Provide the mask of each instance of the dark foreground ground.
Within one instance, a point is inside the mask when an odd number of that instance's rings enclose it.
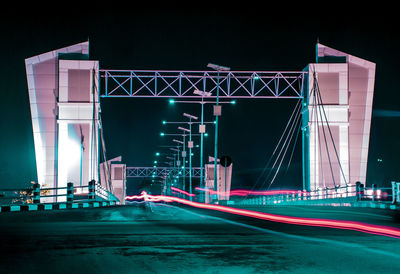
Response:
[[[400,239],[351,231],[280,224],[225,214],[159,204],[149,204],[146,208],[142,203],[128,206],[88,209],[63,210],[47,212],[22,212],[0,213],[0,240],[1,244],[0,273],[400,273]],[[399,226],[397,218],[392,212],[369,209],[343,209],[323,207],[272,207],[264,210],[275,214],[356,220],[385,225]]]

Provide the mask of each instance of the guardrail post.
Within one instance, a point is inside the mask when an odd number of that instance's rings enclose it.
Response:
[[[359,201],[361,200],[361,184],[360,182],[356,182],[356,200]]]
[[[72,208],[73,198],[73,184],[72,182],[68,182],[67,185],[67,206],[68,208]]]
[[[376,186],[376,184],[372,184],[372,201],[375,201],[376,197],[377,184]]]
[[[392,202],[393,204],[396,203],[397,199],[397,189],[396,182],[394,181],[391,182],[392,186]]]
[[[95,189],[96,185],[95,187],[96,182],[95,180],[91,180],[90,182],[89,180],[88,187],[88,199],[90,200],[94,200],[95,198]]]
[[[33,203],[40,203],[40,185],[39,183],[35,183],[34,185],[33,183],[33,192],[32,190],[33,197],[32,199]]]
[[[396,201],[399,202],[400,202],[400,184],[398,181],[396,184],[397,186],[397,187],[396,191],[397,189],[396,194]]]

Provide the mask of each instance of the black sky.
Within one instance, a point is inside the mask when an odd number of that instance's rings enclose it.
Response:
[[[318,38],[320,43],[373,62],[377,64],[374,104],[374,110],[391,110],[400,111],[398,82],[399,40],[396,18],[389,8],[381,11],[379,7],[363,8],[357,12],[339,5],[323,7],[303,3],[294,7],[289,4],[264,7],[254,3],[250,6],[230,8],[213,8],[209,5],[184,9],[180,6],[144,8],[126,7],[122,4],[106,5],[104,9],[99,5],[76,8],[66,7],[48,10],[38,8],[24,9],[13,6],[3,9],[0,18],[1,27],[0,74],[0,186],[23,186],[36,178],[33,141],[24,59],[42,53],[84,41],[90,40],[90,59],[100,60],[100,67],[106,69],[195,70],[205,70],[208,62],[229,66],[233,70],[300,70],[315,60],[315,44]],[[235,167],[237,185],[251,186],[271,154],[295,103],[278,100],[268,101],[240,101],[234,106],[225,107],[221,122],[221,153],[232,155]],[[121,155],[128,166],[151,166],[157,146],[165,144],[158,135],[162,128],[160,120],[165,119],[180,120],[183,111],[199,114],[199,110],[192,107],[175,106],[173,110],[165,101],[157,100],[126,99],[120,100],[102,99],[103,119],[108,156],[112,157]],[[400,179],[397,159],[400,154],[400,119],[391,117],[373,117],[372,123],[367,181],[381,184]],[[299,150],[292,164],[290,177],[281,180],[281,187],[300,187],[301,179]],[[308,8],[309,13],[299,8]]]

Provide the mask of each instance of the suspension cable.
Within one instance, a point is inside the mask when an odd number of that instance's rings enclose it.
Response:
[[[277,155],[277,159],[279,158],[283,149],[287,143],[288,138],[293,135],[294,129],[293,131],[293,126],[295,123],[296,125],[299,120],[300,115],[301,111],[301,103],[300,105],[301,100],[299,100],[296,105],[290,117],[280,138],[273,152],[263,170],[258,178],[256,182],[250,190],[254,190],[260,182],[260,179],[263,177],[275,155],[283,139],[284,135],[286,135],[286,138],[282,145],[282,147],[280,150],[279,155]],[[263,181],[262,186],[263,187],[271,174],[273,169],[271,167],[268,174]],[[244,196],[243,201],[247,199],[249,197],[245,197]],[[274,167],[277,161],[276,159],[274,165]],[[285,132],[289,130],[290,131],[286,134],[287,133]],[[286,150],[287,152],[287,147]]]
[[[343,168],[341,164],[341,163],[337,150],[333,137],[333,135],[331,131],[330,125],[329,125],[325,110],[325,109],[323,106],[322,98],[320,92],[318,81],[316,81],[316,86],[319,96],[319,101],[321,104],[322,109],[327,126],[332,142],[336,156],[340,169],[342,175],[346,185],[347,185],[347,180],[344,174]],[[336,189],[336,184],[335,187]]]
[[[282,157],[279,165],[277,169],[276,170],[275,174],[270,183],[267,189],[268,190],[271,186],[275,180],[276,177],[279,171],[285,157],[290,144],[293,137],[293,135],[295,131],[293,129],[290,134],[290,139],[288,144],[285,149],[285,151]],[[300,121],[300,119],[298,119],[295,124],[297,125],[298,121]]]
[[[257,180],[255,184],[252,189],[253,190],[258,184],[260,180],[268,169],[269,166],[271,161],[272,161],[275,154],[282,141],[283,137],[285,134],[290,124],[292,124],[293,114],[294,116],[299,106],[299,104],[300,100],[299,100],[296,105],[292,113],[278,142],[272,154],[264,168]],[[265,177],[269,177],[269,176],[271,172],[272,168],[271,168],[268,175]],[[277,156],[277,160],[278,159],[282,150],[281,148],[279,155]],[[273,167],[274,165],[275,167],[276,162],[275,160]],[[288,134],[286,137],[285,144],[287,139]]]
[[[316,75],[316,74],[315,70],[313,74],[314,80],[314,88],[315,92],[314,93],[316,101],[316,105],[318,110],[317,113],[319,113],[323,135],[324,139],[325,147],[330,168],[333,183],[335,188],[336,188],[336,184],[332,165],[329,148],[328,149],[328,144],[325,131],[324,123],[321,111],[323,108],[322,100],[319,88],[318,87],[318,83]],[[321,170],[323,170],[322,160],[322,153],[321,144],[320,146],[320,152],[321,162],[320,160],[321,166]],[[320,135],[319,131],[318,118],[317,119],[318,135]],[[326,119],[325,122],[328,126],[328,122]],[[333,137],[332,139],[331,137],[332,143],[334,143]],[[325,181],[324,183],[324,187],[326,187]]]

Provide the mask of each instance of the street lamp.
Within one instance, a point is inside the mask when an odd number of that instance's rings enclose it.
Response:
[[[216,124],[215,129],[215,133],[214,154],[215,161],[214,166],[214,191],[217,191],[217,169],[218,149],[218,118],[221,114],[221,110],[219,104],[219,81],[220,71],[228,71],[231,69],[228,67],[222,66],[209,63],[207,67],[211,68],[217,71],[217,87],[216,104],[214,107],[214,112]]]
[[[191,129],[192,123],[192,119],[197,120],[198,118],[198,117],[185,113],[183,113],[184,116],[189,118],[189,140],[188,144],[189,150],[189,193],[192,194],[192,150],[193,146]],[[192,200],[192,196],[190,196],[190,200]]]
[[[182,127],[178,127],[178,129],[183,131],[183,146],[182,155],[183,161],[183,165],[182,167],[184,176],[183,177],[183,190],[185,190],[185,168],[186,156],[185,139],[186,135],[185,132],[191,133],[190,132],[190,130]]]
[[[201,90],[195,89],[193,92],[194,94],[202,96],[201,97],[201,123],[199,127],[199,131],[201,135],[201,140],[200,147],[201,145],[200,152],[200,187],[203,188],[204,179],[203,172],[203,166],[204,168],[203,159],[203,140],[205,131],[204,118],[204,97],[209,97],[211,96],[211,92],[199,91]]]
[[[204,172],[203,155],[203,151],[204,137],[208,137],[208,133],[205,132],[205,125],[203,124],[215,124],[215,121],[204,121],[204,102],[202,97],[202,101],[191,101],[186,103],[201,103],[202,107],[201,120],[202,121],[198,122],[191,121],[190,124],[200,124],[199,127],[199,134],[191,134],[192,136],[199,135],[200,135],[201,139],[200,150],[200,186],[203,186],[204,182]],[[204,92],[197,89],[195,89],[194,93],[198,95],[211,96],[211,93],[207,92]],[[163,125],[170,124],[184,124],[189,122],[172,122],[164,120],[162,122]],[[183,114],[187,117],[188,117],[192,116],[189,114]],[[191,117],[195,118],[199,119],[198,118],[194,116]],[[166,136],[164,132],[162,136]]]

